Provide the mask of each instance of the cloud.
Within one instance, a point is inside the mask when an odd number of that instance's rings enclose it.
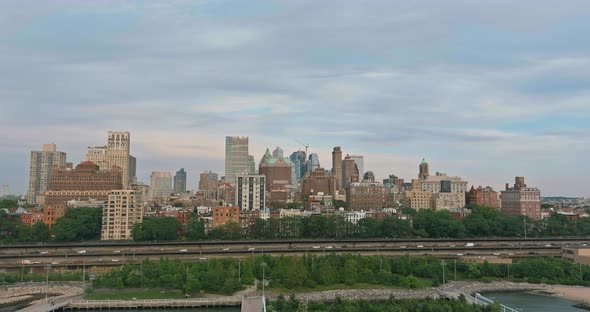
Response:
[[[208,168],[223,173],[224,135],[250,135],[251,152],[258,160],[266,147],[281,146],[287,154],[300,148],[295,138],[310,144],[311,151],[318,153],[323,166],[329,168],[333,145],[366,157],[366,167],[382,178],[393,172],[410,180],[421,157],[427,157],[439,170],[498,188],[517,174],[526,174],[530,184],[549,189],[545,194],[588,195],[584,180],[590,169],[583,158],[589,151],[589,120],[590,45],[587,40],[589,2],[573,0],[552,8],[540,6],[535,1],[479,3],[458,1],[425,5],[404,1],[373,2],[337,1],[263,2],[252,4],[200,1],[173,1],[161,3],[63,1],[58,3],[3,2],[0,6],[0,71],[0,129],[0,151],[2,155],[0,183],[10,183],[13,190],[25,191],[29,151],[47,142],[56,142],[75,160],[82,160],[86,145],[103,145],[108,129],[132,130],[132,147],[143,181],[151,171],[187,168],[193,175]],[[571,180],[573,187],[550,182],[552,177]]]

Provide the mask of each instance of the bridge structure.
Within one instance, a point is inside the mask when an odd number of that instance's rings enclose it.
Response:
[[[447,288],[438,289],[438,293],[442,298],[446,298],[450,300],[456,300],[463,296],[468,303],[472,304],[485,305],[483,306],[491,305],[495,304],[495,301],[482,295],[479,293],[477,293],[473,296],[458,289],[453,287]],[[499,304],[502,309],[502,312],[519,312],[519,311],[503,304]]]

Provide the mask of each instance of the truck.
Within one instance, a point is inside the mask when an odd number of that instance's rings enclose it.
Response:
[[[476,245],[473,243],[465,243],[465,247],[473,247]]]
[[[21,264],[32,264],[32,261],[31,260],[23,259],[25,260],[21,260]]]

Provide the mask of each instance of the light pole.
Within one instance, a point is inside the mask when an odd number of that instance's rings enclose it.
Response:
[[[442,263],[443,275],[443,289],[445,289],[445,269],[446,263],[443,259]]]
[[[46,267],[46,283],[45,300],[48,301],[48,290],[49,286],[48,282],[49,278],[49,271],[50,267],[48,264]]]
[[[263,286],[262,284],[263,292],[263,300],[265,300],[265,268],[267,264],[265,263],[267,262],[262,262],[261,264],[263,272],[263,280],[262,282]]]
[[[524,230],[524,237],[526,240],[527,236],[527,232],[526,223],[526,219],[523,218]]]

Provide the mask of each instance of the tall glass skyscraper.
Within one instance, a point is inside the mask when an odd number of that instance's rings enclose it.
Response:
[[[307,162],[306,159],[306,155],[304,151],[297,151],[292,153],[289,157],[293,165],[292,166],[292,171],[293,183],[297,183],[302,179],[305,174],[307,169],[306,166]]]
[[[318,155],[315,153],[311,153],[309,156],[309,158],[307,164],[307,173],[313,172],[315,169],[320,168],[320,164]]]
[[[178,171],[177,171],[174,177],[174,194],[177,194],[186,193],[187,185],[186,187],[187,181],[187,174],[183,167]]]

